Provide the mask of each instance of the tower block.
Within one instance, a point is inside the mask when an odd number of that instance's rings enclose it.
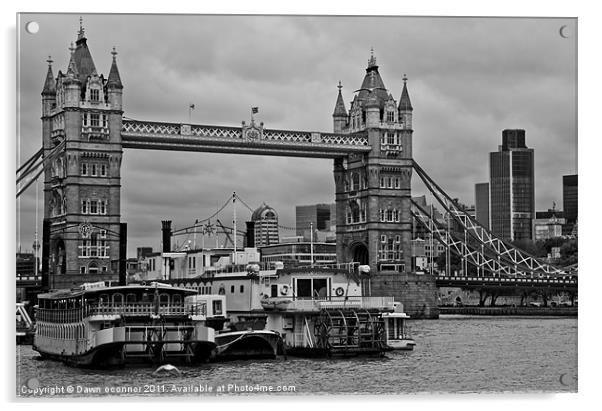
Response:
[[[411,247],[412,226],[410,213],[412,162],[412,109],[405,77],[399,104],[387,90],[379,73],[374,54],[369,61],[361,87],[356,93],[347,114],[339,83],[339,92],[333,115],[334,131],[340,133],[367,133],[371,151],[366,154],[349,156],[334,160],[337,227],[337,258],[339,262],[357,262],[370,265],[372,272],[387,271],[407,272],[412,270]]]
[[[71,56],[65,73],[61,71],[54,78],[50,59],[42,96],[42,130],[44,155],[47,159],[56,146],[61,146],[59,155],[54,156],[44,175],[44,227],[48,238],[44,238],[43,265],[47,270],[43,273],[45,285],[51,288],[69,288],[85,282],[105,280],[118,281],[120,262],[124,257],[125,224],[120,226],[120,172],[122,156],[121,132],[122,124],[122,85],[116,61],[116,53],[114,49],[108,78],[98,74],[87,43],[84,28],[80,25],[76,43],[70,47]]]

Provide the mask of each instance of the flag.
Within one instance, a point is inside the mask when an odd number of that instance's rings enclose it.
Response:
[[[258,107],[252,107],[252,114],[257,114],[258,112]]]
[[[192,104],[192,102],[189,106],[190,109],[195,109],[195,104]]]

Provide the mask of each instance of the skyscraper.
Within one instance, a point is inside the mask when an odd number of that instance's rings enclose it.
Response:
[[[479,223],[483,226],[488,229],[490,228],[489,219],[489,183],[476,183],[475,186],[475,198],[476,218]]]
[[[279,243],[278,219],[278,215],[275,210],[266,204],[264,203],[253,212],[251,219],[254,229],[254,246],[259,247]]]
[[[500,237],[511,240],[531,239],[532,221],[535,212],[534,177],[534,150],[527,147],[525,143],[525,130],[519,129],[507,129],[502,131],[502,143],[497,152],[490,152],[490,214],[491,230]]]
[[[578,174],[573,175],[567,175],[563,176],[563,203],[564,215],[566,219],[566,224],[563,230],[563,234],[570,234],[577,220],[578,214]]]
[[[312,205],[296,206],[296,235],[306,237],[306,240],[309,240],[310,224],[313,224],[313,230],[329,230],[331,222],[333,220],[332,211],[333,207],[329,204],[316,204]]]

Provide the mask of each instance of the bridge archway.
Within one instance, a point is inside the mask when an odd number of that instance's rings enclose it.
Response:
[[[358,242],[351,245],[351,253],[352,261],[361,263],[359,265],[369,265],[369,252],[367,246],[362,242]]]

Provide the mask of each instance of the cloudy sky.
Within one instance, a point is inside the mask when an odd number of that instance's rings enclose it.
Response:
[[[372,46],[385,84],[396,99],[401,95],[402,77],[406,72],[414,111],[414,159],[450,194],[469,204],[474,204],[474,184],[488,180],[488,153],[497,150],[503,128],[525,128],[528,146],[535,149],[536,210],[549,209],[555,201],[562,208],[562,175],[577,173],[576,89],[576,21],[571,19],[347,17],[283,16],[203,16],[83,15],[88,44],[98,71],[108,76],[112,47],[116,45],[118,64],[124,87],[124,116],[134,119],[186,123],[189,103],[195,103],[192,123],[237,126],[249,117],[249,107],[259,106],[258,118],[269,128],[331,132],[338,80],[342,81],[344,101],[350,102],[363,77]],[[128,223],[128,248],[131,256],[137,246],[160,246],[160,220],[172,219],[177,229],[212,214],[234,190],[253,208],[265,201],[279,212],[281,225],[294,226],[294,205],[335,201],[331,160],[125,150],[122,165],[122,220]],[[67,69],[69,44],[76,39],[80,15],[22,14],[19,34],[20,164],[41,147],[40,94],[46,72],[48,54],[54,59],[54,72]],[[31,249],[35,224],[35,185],[22,196],[17,234],[24,249]],[[35,35],[25,33],[23,25],[30,20],[38,22],[41,30]],[[413,189],[416,196],[425,191],[414,177]],[[251,213],[239,206],[239,220],[247,219]],[[231,221],[231,209],[219,215],[224,223]],[[560,37],[558,29],[565,24],[569,38]]]

